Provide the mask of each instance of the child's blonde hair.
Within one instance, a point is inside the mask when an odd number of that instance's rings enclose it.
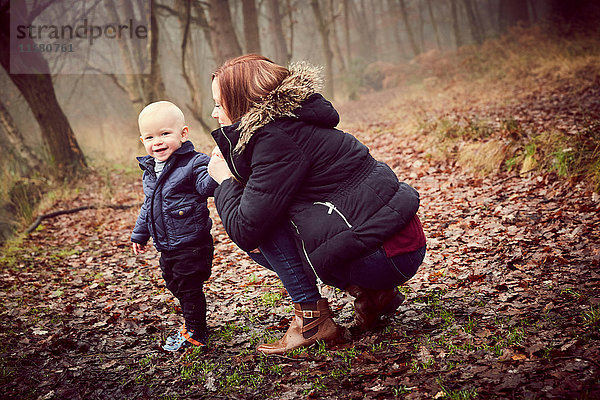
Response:
[[[171,102],[167,101],[158,101],[151,103],[144,107],[138,116],[138,126],[141,120],[148,115],[160,111],[167,111],[173,115],[176,119],[177,123],[181,125],[181,126],[185,126],[185,117],[181,109]]]

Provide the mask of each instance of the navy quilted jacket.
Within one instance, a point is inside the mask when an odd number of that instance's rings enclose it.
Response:
[[[206,245],[206,241],[211,239],[210,232],[212,224],[207,206],[207,198],[213,195],[217,184],[208,174],[207,166],[210,159],[206,154],[195,152],[193,144],[187,140],[168,160],[158,180],[154,171],[154,160],[151,156],[137,157],[140,167],[143,171],[143,185],[145,197],[136,223],[131,236],[131,241],[145,245],[152,236],[154,245],[158,251],[166,251],[189,247]]]

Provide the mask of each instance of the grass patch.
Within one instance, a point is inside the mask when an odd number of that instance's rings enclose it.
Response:
[[[263,343],[272,343],[278,340],[278,338],[272,331],[268,331],[266,330],[259,333],[255,332],[252,333],[252,336],[250,340],[250,346],[255,347]]]
[[[492,137],[480,133],[489,131],[486,129],[473,129],[474,124],[461,124],[443,119],[439,121],[422,122],[418,129],[429,137],[426,144],[429,156],[438,159],[456,159],[459,165],[472,172],[487,175],[494,173],[516,171],[523,174],[535,171],[542,173],[553,172],[560,178],[579,178],[589,181],[596,191],[600,191],[600,122],[581,131],[575,135],[557,131],[538,133],[531,137],[522,132],[515,134],[516,138],[504,136],[500,130]]]
[[[205,381],[206,375],[212,371],[216,368],[215,364],[208,360],[188,360],[182,364],[180,373],[182,380],[187,381],[193,381],[199,383]]]
[[[537,27],[513,28],[506,36],[488,40],[481,46],[465,46],[454,52],[421,55],[415,60],[426,80],[437,83],[417,90],[403,90],[403,97],[396,100],[399,104],[416,103],[403,113],[404,120],[413,120],[412,124],[403,130],[427,137],[422,147],[428,157],[437,160],[456,160],[460,166],[470,171],[484,175],[500,172],[527,173],[555,173],[559,178],[583,180],[589,183],[595,191],[600,191],[600,121],[597,117],[597,106],[588,100],[597,96],[593,84],[600,75],[600,42],[595,35],[583,33],[565,36]]]
[[[223,341],[228,342],[232,340],[234,335],[238,332],[245,332],[250,329],[246,326],[242,326],[238,325],[234,322],[230,322],[225,326],[220,329],[215,333],[213,335]]]
[[[457,158],[459,164],[468,170],[478,173],[488,174],[499,171],[502,167],[506,159],[509,147],[505,141],[496,139],[485,141],[483,142],[465,143],[460,150]]]
[[[325,391],[327,390],[327,386],[323,383],[323,378],[317,377],[315,377],[313,381],[311,383],[311,387],[303,390],[303,395],[307,396],[308,394],[312,397],[318,396],[315,394],[319,392]]]
[[[478,395],[477,390],[473,389],[468,389],[452,390],[445,387],[441,382],[441,380],[438,380],[438,384],[439,384],[442,391],[439,396],[437,395],[434,397],[438,398],[454,400],[470,400],[476,398]]]
[[[75,198],[83,192],[85,188],[89,188],[90,183],[95,185],[94,191],[101,194],[100,198],[102,202],[110,203],[121,190],[122,186],[115,183],[116,177],[127,177],[130,181],[134,176],[138,178],[142,175],[138,168],[119,165],[98,164],[96,168],[91,168],[82,176],[74,180],[57,181],[52,179],[50,173],[42,174],[37,173],[30,176],[24,176],[20,173],[7,167],[0,172],[0,244],[4,244],[15,237],[15,232],[22,231],[39,215],[55,208],[57,204],[63,204]],[[0,165],[7,166],[7,162],[2,162]],[[42,224],[37,229],[43,229]]]
[[[267,306],[273,307],[279,303],[280,303],[283,298],[282,294],[278,292],[267,292],[262,295],[261,298],[262,303]]]
[[[29,243],[25,243],[23,235],[12,239],[2,246],[2,255],[0,255],[0,268],[3,269],[7,268],[13,270],[27,267],[36,262],[37,256],[35,255],[40,253],[41,249],[36,246]]]
[[[507,355],[507,350],[523,344],[532,330],[527,328],[536,325],[527,318],[517,321],[500,317],[483,319],[473,315],[466,315],[461,311],[471,302],[466,299],[464,304],[455,300],[445,300],[445,290],[435,290],[429,291],[413,300],[417,304],[421,304],[421,314],[435,330],[430,333],[421,333],[412,344],[413,354],[408,364],[412,373],[427,370],[443,370],[448,371],[457,367],[466,355],[478,353],[477,357],[486,354],[492,357],[502,357]],[[434,354],[443,354],[442,358],[435,358]]]
[[[337,351],[334,353],[341,358],[348,367],[351,367],[353,362],[357,357],[359,353],[358,349],[354,346],[341,350]]]
[[[587,310],[582,313],[582,317],[584,325],[587,329],[593,330],[600,331],[600,306],[593,306],[588,310]]]

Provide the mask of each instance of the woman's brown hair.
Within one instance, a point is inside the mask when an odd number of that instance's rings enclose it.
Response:
[[[227,61],[212,74],[213,81],[216,77],[220,92],[220,104],[229,118],[233,123],[238,122],[249,110],[253,104],[260,102],[262,98],[277,87],[290,73],[288,69],[277,64],[265,57],[255,54],[248,54]]]

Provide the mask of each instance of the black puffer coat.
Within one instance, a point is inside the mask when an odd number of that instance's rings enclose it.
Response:
[[[399,231],[416,213],[419,205],[419,195],[412,187],[400,181],[387,165],[372,158],[367,147],[350,135],[334,128],[340,120],[338,114],[331,104],[315,91],[318,82],[317,71],[302,64],[291,69],[292,73],[264,102],[249,111],[239,123],[217,129],[212,133],[236,179],[225,180],[215,191],[215,200],[218,212],[231,239],[244,250],[250,251],[258,247],[279,224],[291,224],[298,237],[299,250],[306,257],[306,261],[324,282],[339,287],[340,283],[335,277],[334,269],[344,268],[347,260],[357,258],[382,245],[383,241]]]

